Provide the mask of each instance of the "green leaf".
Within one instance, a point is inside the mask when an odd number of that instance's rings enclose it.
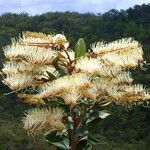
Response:
[[[71,116],[68,116],[66,119],[65,124],[68,129],[73,129],[73,121]]]
[[[84,139],[82,138],[86,138],[88,134],[88,130],[86,124],[83,125],[75,130],[75,134],[79,137],[82,137],[81,141],[82,140]]]
[[[92,144],[88,143],[86,145],[82,150],[92,150]]]
[[[100,128],[102,118],[101,120],[101,118],[97,118],[93,120],[89,123],[88,124],[88,131],[93,134],[96,134],[97,133],[99,128]]]
[[[59,66],[58,61],[59,61],[59,57],[56,57],[53,61],[53,65],[55,68],[60,74],[60,76],[68,75],[67,74],[67,72]]]
[[[53,74],[47,71],[46,72],[48,76],[49,76],[51,80],[53,80],[57,79]]]
[[[111,114],[104,110],[99,112],[99,117],[103,119],[110,115]]]
[[[90,143],[86,140],[81,140],[77,145],[76,150],[92,150],[92,144]]]
[[[101,105],[102,107],[107,106],[112,103],[110,102],[106,103]]]
[[[111,114],[104,110],[102,111],[97,111],[99,110],[92,112],[89,116],[89,117],[86,122],[86,123],[88,127],[89,132],[95,134],[93,133],[97,133],[97,132],[100,128],[102,119],[104,119]]]
[[[94,135],[93,137],[93,135],[89,135],[88,138],[89,142],[94,145],[101,144],[106,144],[106,142],[104,142],[104,140],[102,138],[100,139],[101,138]]]
[[[84,56],[86,53],[86,46],[84,40],[81,38],[80,38],[75,46],[75,58],[78,58]]]
[[[79,142],[78,143],[76,147],[77,150],[82,150],[86,147],[87,143],[87,140],[82,140]]]
[[[69,148],[69,142],[68,138],[63,135],[61,135],[56,132],[47,132],[45,135],[46,138],[48,142],[52,145],[57,147],[62,150],[68,150]]]
[[[96,119],[96,118],[100,118],[103,119],[110,115],[110,113],[109,113],[105,110],[100,111],[99,109],[95,109],[95,111],[89,113],[87,118],[86,123],[87,124]]]

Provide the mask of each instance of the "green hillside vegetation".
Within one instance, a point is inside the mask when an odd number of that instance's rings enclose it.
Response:
[[[144,59],[150,64],[150,4],[144,5],[137,5],[132,8],[118,11],[113,9],[103,14],[100,13],[96,14],[91,13],[81,14],[74,12],[50,12],[41,15],[31,16],[25,13],[18,14],[10,13],[5,13],[0,16],[0,59],[0,65],[2,68],[3,56],[2,47],[10,43],[10,39],[17,36],[23,32],[21,31],[28,31],[43,32],[48,34],[53,33],[64,33],[71,42],[72,49],[76,41],[81,37],[85,40],[87,46],[96,41],[112,41],[126,37],[132,37],[139,41],[143,45],[144,55]],[[95,149],[100,150],[100,149],[109,150],[148,150],[150,141],[150,109],[146,104],[143,106],[137,106],[130,109],[120,107],[115,105],[111,106],[112,115],[107,118],[99,124],[99,127],[96,127],[96,131],[107,143]],[[21,118],[23,115],[23,110],[34,106],[28,106],[18,99],[14,93],[5,96],[2,94],[7,93],[12,91],[1,83],[0,84],[0,150],[45,150],[50,148],[43,140],[42,135],[35,136],[36,143],[22,128]],[[143,65],[144,69],[140,67],[137,69],[133,70],[133,76],[136,83],[141,83],[150,88],[150,65]]]

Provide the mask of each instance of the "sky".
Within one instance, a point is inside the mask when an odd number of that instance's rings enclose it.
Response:
[[[8,12],[19,13],[25,13],[25,12],[31,15],[42,14],[42,13],[58,11],[63,11],[61,12],[68,11],[76,11],[82,13],[90,12],[97,13],[103,13],[108,11],[112,9],[116,9],[118,10],[122,9],[126,9],[133,6],[138,4],[139,5],[144,3],[146,4],[150,3],[150,0],[0,0],[0,14]]]

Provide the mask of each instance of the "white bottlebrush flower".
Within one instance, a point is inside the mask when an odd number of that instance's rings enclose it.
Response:
[[[97,90],[99,94],[100,97],[104,97],[111,96],[115,93],[117,93],[119,89],[119,86],[118,85],[113,83],[110,78],[106,78],[102,77],[97,79],[92,83],[97,87]]]
[[[44,130],[48,128],[47,119],[47,111],[45,111],[42,109],[34,108],[36,109],[29,110],[27,111],[25,115],[26,115],[22,120],[22,121],[24,125],[24,129],[28,131],[28,132],[39,131]]]
[[[4,69],[3,67],[2,71],[3,73],[8,74],[13,74],[18,73],[18,66],[16,62],[8,61],[4,63],[3,64]]]
[[[72,81],[71,81],[75,87],[77,87],[79,89],[86,88],[90,87],[91,84],[90,79],[91,76],[89,74],[83,73],[75,73],[77,74],[73,74],[72,77]]]
[[[70,76],[65,76],[63,77],[62,77],[54,81],[54,83],[55,87],[59,89],[60,91],[64,89],[68,89],[71,88],[72,84],[70,77],[71,78]]]
[[[97,86],[95,84],[91,84],[91,86],[90,87],[85,89],[81,89],[81,91],[80,92],[82,96],[89,99],[96,100],[98,95],[99,95],[99,92]]]
[[[16,74],[8,74],[7,76],[3,81],[3,83],[7,85],[13,90],[19,90],[25,88],[29,86],[31,86],[34,81],[35,77],[33,74],[25,73],[18,73]]]
[[[12,74],[20,72],[24,72],[41,73],[43,69],[43,66],[33,64],[26,62],[22,62],[10,61],[6,61],[3,65],[4,68],[1,70],[6,74]]]
[[[77,70],[82,72],[94,74],[99,72],[99,70],[102,66],[99,60],[95,58],[82,58],[76,61],[78,62],[75,64],[76,71]]]
[[[53,38],[53,43],[56,44],[60,45],[64,45],[67,41],[65,36],[61,34],[56,34]]]
[[[55,97],[56,93],[54,93],[54,89],[55,90],[53,86],[53,83],[48,83],[50,82],[46,83],[45,83],[39,86],[38,91],[40,94],[42,98],[46,98],[53,97],[51,98]]]
[[[53,97],[51,98],[58,96],[64,92],[69,90],[70,89],[74,88],[78,89],[87,88],[91,85],[90,78],[88,75],[80,73],[76,73],[78,74],[75,74],[71,76],[65,76],[57,79],[51,82],[48,82],[44,84],[39,87],[39,93],[42,95],[40,96],[44,98]]]
[[[12,79],[15,79],[14,76],[18,76],[18,74],[22,74],[19,76],[23,76],[23,80],[24,79],[24,75],[25,73],[27,77],[28,76],[27,80],[30,80],[29,78],[31,77],[31,81],[33,80],[34,82],[33,87],[43,83],[43,82],[51,80],[51,76],[50,78],[49,73],[50,73],[55,76],[58,76],[59,73],[53,66],[49,65],[40,65],[32,64],[25,62],[18,62],[12,61],[8,61],[4,63],[4,68],[2,70],[3,73],[10,76],[7,77],[13,77]],[[10,79],[6,79],[7,83],[8,81],[9,83]],[[19,82],[18,79],[17,81]]]
[[[77,104],[77,102],[81,97],[81,96],[78,89],[74,87],[69,89],[68,90],[63,92],[63,93],[60,94],[60,97],[63,98],[66,104],[71,106],[72,107]]]
[[[4,50],[4,54],[6,58],[6,59],[11,60],[24,61],[29,62],[33,64],[50,64],[57,55],[58,54],[54,51],[50,49],[46,49],[41,47],[34,46],[22,45],[17,44],[17,45],[6,46],[3,50]]]
[[[46,130],[52,130],[63,131],[65,128],[64,124],[62,123],[62,119],[64,115],[64,113],[62,109],[58,108],[52,108],[54,109],[49,108],[45,108],[41,109],[37,108],[33,108],[35,109],[28,110],[25,115],[26,115],[22,120],[24,125],[24,129],[25,129],[29,132],[34,132]]]
[[[134,49],[138,48],[139,47],[140,47],[139,43],[133,39],[131,38],[124,38],[122,39],[108,43],[103,42],[99,42],[95,44],[92,44],[91,47],[94,53],[99,54],[101,54],[111,52],[120,52],[120,53]]]
[[[22,37],[19,38],[18,42],[21,43],[29,45],[27,44],[34,44],[32,45],[37,44],[52,43],[52,35],[47,35],[43,33],[29,32],[23,32]]]
[[[119,66],[125,68],[137,67],[139,63],[139,62],[143,61],[143,53],[141,48],[136,48],[138,49],[133,49],[130,51],[129,51],[122,53],[117,53],[113,52],[111,53],[107,53],[102,56],[101,55],[101,59],[104,61],[107,61],[111,63],[113,64],[111,65]]]
[[[129,72],[124,72],[126,71],[120,73],[114,78],[112,78],[111,82],[112,82],[120,84],[131,84],[133,80],[131,76],[131,73]]]
[[[60,78],[59,78],[53,81],[54,82],[49,82],[44,84],[39,87],[39,92],[42,96],[43,97],[45,98],[50,97],[55,97],[59,95],[61,93],[71,88],[72,88],[73,82],[72,83],[69,76],[65,76]]]
[[[23,99],[24,102],[30,104],[34,104],[40,106],[41,105],[45,105],[45,103],[39,94],[18,94],[17,96],[22,99]]]
[[[99,69],[99,73],[98,71],[97,75],[106,77],[113,78],[117,76],[122,70],[120,67],[116,66],[112,66],[112,64],[111,64],[107,62],[108,63],[104,62],[106,63],[102,62],[101,64],[102,64],[100,68]]]
[[[63,125],[63,120],[62,120],[65,114],[64,115],[64,110],[61,110],[63,109],[56,107],[58,108],[49,108],[49,110],[47,111],[51,112],[52,115],[47,116],[47,121],[49,122],[51,129],[51,130],[56,131],[62,131],[66,128],[64,124]]]
[[[129,105],[129,106],[133,104],[143,103],[145,101],[150,99],[150,93],[142,86],[144,85],[131,85],[133,86],[129,85],[131,86],[127,86],[123,89],[121,90],[123,91],[120,91],[114,94],[111,100],[111,102],[114,102],[118,104],[125,105]]]
[[[33,47],[33,49],[31,49],[31,54],[30,52],[28,56],[30,56],[26,58],[28,62],[37,64],[41,64],[45,65],[44,64],[46,65],[51,64],[51,63],[54,59],[55,58],[57,57],[57,53],[54,51],[50,49],[48,49],[37,47],[39,48]]]
[[[128,92],[133,92],[139,94],[137,93],[141,93],[148,94],[149,93],[144,87],[142,84],[134,84],[136,85],[132,85],[126,88],[125,91]]]

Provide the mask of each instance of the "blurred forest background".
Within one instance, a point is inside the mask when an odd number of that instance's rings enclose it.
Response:
[[[73,46],[81,36],[86,42],[87,46],[96,41],[111,41],[125,37],[133,37],[143,45],[144,57],[147,62],[150,62],[150,4],[137,5],[132,8],[118,11],[113,9],[103,14],[100,13],[96,14],[88,13],[84,14],[80,14],[76,12],[51,12],[41,15],[31,16],[25,13],[17,14],[11,13],[7,13],[0,15],[0,65],[2,68],[3,56],[2,47],[10,43],[10,38],[18,36],[23,31],[31,31],[48,33],[64,33],[71,42],[71,47],[74,48]],[[101,122],[97,128],[96,126],[97,131],[107,143],[97,148],[97,150],[103,149],[104,150],[148,150],[150,147],[150,109],[142,106],[133,107],[131,110],[118,106],[114,106],[110,106],[113,114]],[[36,143],[35,143],[30,135],[29,137],[22,128],[21,118],[23,115],[23,111],[31,106],[26,105],[20,100],[16,98],[15,94],[12,94],[5,96],[3,94],[11,91],[1,83],[0,84],[0,150],[45,150],[50,148],[43,140],[42,135],[35,137]],[[142,70],[140,67],[132,71],[136,83],[141,83],[150,88],[150,66],[144,66],[148,70]]]

